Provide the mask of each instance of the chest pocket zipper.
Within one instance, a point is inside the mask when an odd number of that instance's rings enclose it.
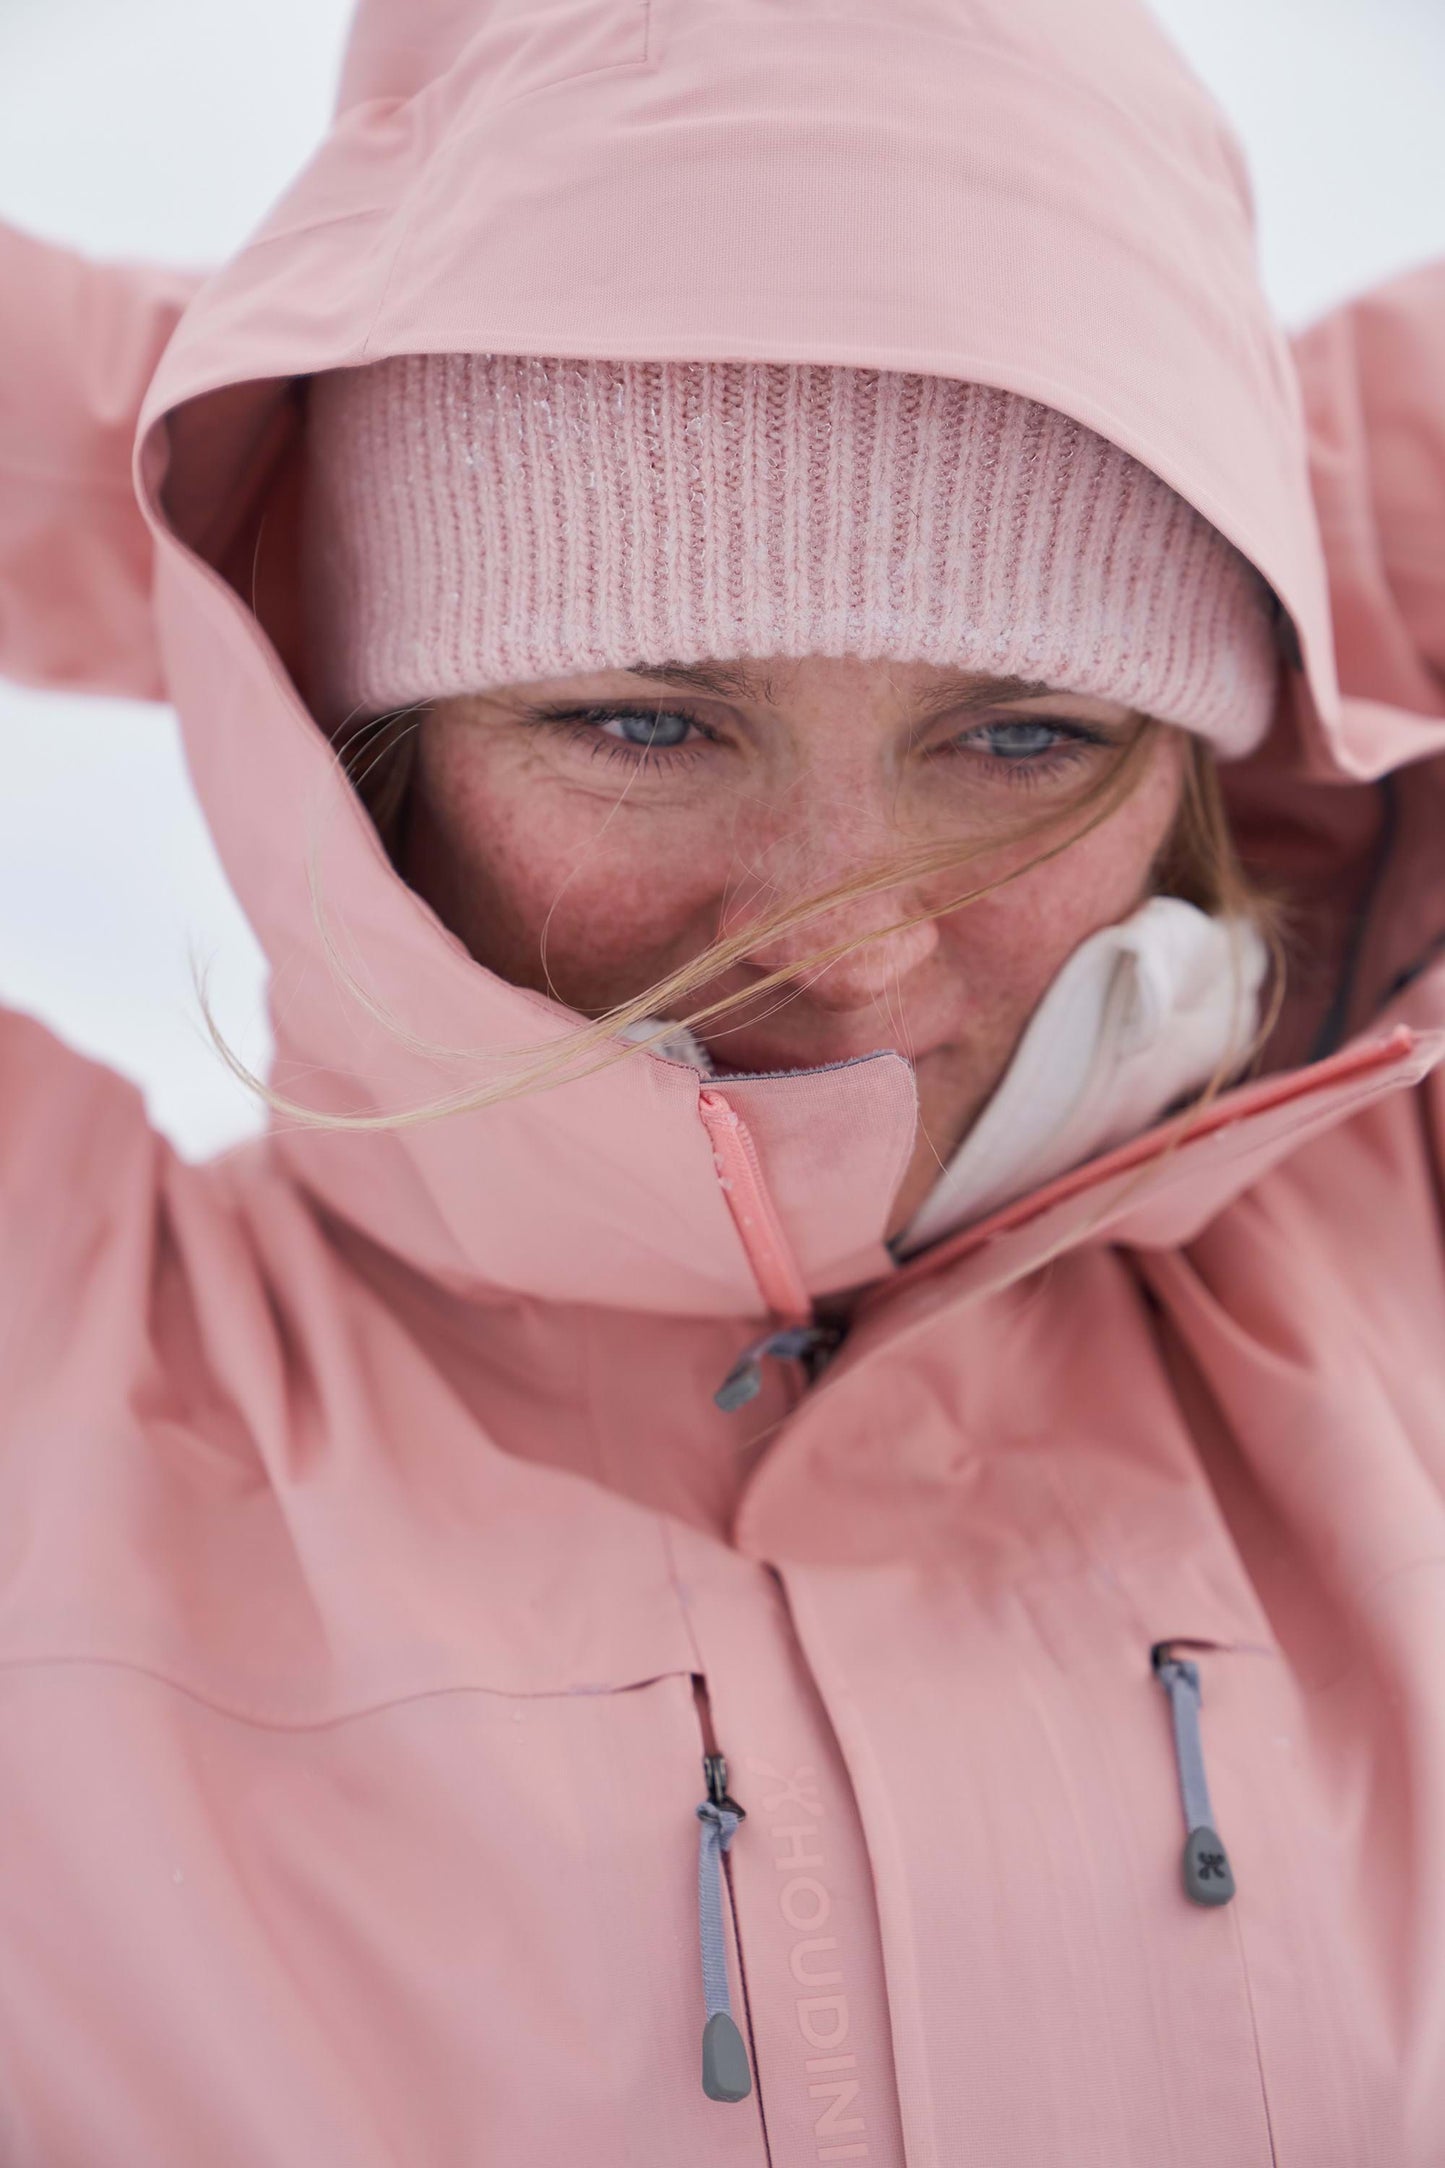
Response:
[[[1202,1696],[1198,1664],[1174,1655],[1175,1643],[1159,1642],[1151,1650],[1151,1665],[1170,1702],[1174,1743],[1186,1833],[1181,1869],[1186,1895],[1197,1904],[1214,1907],[1230,1902],[1235,1893],[1235,1882],[1225,1846],[1218,1835],[1205,1772],[1200,1714]]]
[[[746,1812],[728,1796],[726,1761],[720,1754],[705,1754],[703,1764],[708,1797],[695,1809],[700,1823],[698,1886],[700,1955],[706,2016],[702,2040],[702,2085],[708,2098],[733,2103],[746,2098],[752,2087],[747,2051],[731,2010],[724,1925],[722,1857]]]
[[[705,2014],[702,2042],[702,2087],[708,2098],[732,2104],[747,2098],[753,2087],[747,2048],[733,2014],[728,1980],[724,1898],[724,1856],[746,1812],[727,1792],[727,1762],[717,1748],[705,1682],[695,1675],[693,1682],[694,1700],[703,1737],[703,1769],[707,1796],[695,1809],[699,1824],[698,1887],[699,1946]]]

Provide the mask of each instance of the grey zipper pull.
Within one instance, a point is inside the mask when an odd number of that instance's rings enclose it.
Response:
[[[719,1754],[704,1754],[703,1764],[708,1796],[695,1810],[700,1822],[699,1878],[698,1882],[700,1951],[706,2017],[702,2040],[702,2083],[705,2094],[716,2101],[737,2102],[748,2096],[752,2086],[747,2051],[730,2009],[722,1896],[722,1857],[746,1812],[727,1793],[726,1760]]]
[[[811,1324],[775,1329],[744,1350],[714,1395],[716,1405],[725,1412],[734,1412],[756,1397],[762,1387],[762,1361],[767,1358],[799,1361],[805,1365],[810,1379],[821,1369],[826,1358],[841,1342],[842,1330],[834,1325]]]
[[[1205,1771],[1199,1715],[1201,1694],[1198,1665],[1175,1657],[1168,1642],[1155,1644],[1150,1657],[1156,1675],[1169,1697],[1183,1811],[1187,1833],[1182,1862],[1184,1888],[1191,1901],[1206,1906],[1224,1905],[1235,1895],[1235,1884],[1227,1853],[1215,1829]]]

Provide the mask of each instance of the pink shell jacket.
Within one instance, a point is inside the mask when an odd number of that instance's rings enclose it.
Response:
[[[9,2168],[616,2168],[870,2162],[874,2168],[1427,2168],[1445,2158],[1445,812],[1445,266],[1423,266],[1287,342],[1259,297],[1242,160],[1213,105],[1132,0],[375,0],[358,16],[332,133],[251,242],[208,279],[92,264],[10,233],[0,239],[0,665],[23,681],[173,699],[219,851],[271,959],[277,1086],[334,1113],[398,1112],[465,1088],[489,1052],[566,1030],[565,1014],[485,973],[396,875],[306,705],[293,549],[307,374],[412,350],[802,360],[947,373],[1037,396],[1110,436],[1185,494],[1257,564],[1280,597],[1281,699],[1270,744],[1228,774],[1232,814],[1253,863],[1290,880],[1312,943],[1268,1066],[1181,1133],[1177,1118],[898,1267],[880,1238],[916,1121],[911,1069],[893,1052],[821,1071],[716,1081],[652,1055],[492,1111],[393,1129],[290,1124],[199,1168],[148,1131],[138,1094],[19,1015],[0,1020],[0,2156]],[[833,1295],[866,1288],[828,1361],[788,1359]]]

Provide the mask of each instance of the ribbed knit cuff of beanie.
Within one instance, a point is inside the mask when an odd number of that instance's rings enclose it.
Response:
[[[504,355],[410,355],[316,377],[310,389],[304,571],[318,706],[328,727],[411,703],[520,682],[675,660],[859,655],[1010,675],[1123,703],[1205,736],[1228,758],[1257,747],[1271,723],[1279,670],[1272,596],[1258,572],[1205,518],[1140,462],[1059,411],[1004,391],[945,377],[818,364],[618,361]]]

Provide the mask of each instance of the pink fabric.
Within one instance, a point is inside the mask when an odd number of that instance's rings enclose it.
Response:
[[[154,267],[101,265],[8,228],[0,228],[0,292],[22,298],[5,310],[5,364],[0,376],[0,643],[6,675],[23,683],[154,699],[165,695],[149,602],[153,568],[153,545],[130,480],[136,409],[174,324],[200,282],[198,275]]]
[[[916,374],[757,363],[606,362],[509,355],[410,355],[316,378],[308,411],[309,510],[304,560],[320,705],[335,722],[490,685],[701,657],[850,654],[952,664],[1116,700],[1205,735],[1227,756],[1253,751],[1270,726],[1280,673],[1272,597],[1257,573],[1191,506],[1127,454],[1065,415],[993,387]]]
[[[1109,436],[1186,498],[1276,587],[1303,646],[1267,746],[1230,769],[1231,802],[1251,843],[1329,906],[1359,894],[1380,833],[1371,776],[1392,773],[1397,821],[1357,957],[1349,1045],[1225,1094],[1190,1142],[1158,1129],[900,1273],[879,1240],[916,1119],[911,1071],[896,1055],[726,1085],[795,1268],[815,1302],[868,1279],[866,1309],[817,1383],[767,1361],[759,1400],[726,1418],[711,1393],[767,1318],[746,1230],[721,1187],[693,1071],[646,1055],[560,1091],[454,1121],[325,1134],[291,1122],[213,1167],[184,1167],[147,1128],[139,1095],[18,1015],[0,1018],[0,2146],[14,2168],[457,2168],[486,2160],[1015,2168],[1435,2168],[1445,2123],[1445,1695],[1442,1097],[1445,762],[1445,268],[1390,283],[1288,346],[1259,298],[1239,154],[1146,12],[1121,0],[908,0],[817,11],[805,0],[656,0],[650,8],[376,0],[359,17],[338,125],[257,237],[200,286],[7,245],[0,451],[0,664],[51,683],[169,691],[224,863],[271,955],[281,1085],[357,1114],[416,1106],[570,1019],[480,970],[394,874],[291,677],[301,376],[423,351],[809,362],[997,383]],[[729,1951],[757,2084],[731,2107],[700,2091],[695,1811],[709,1735],[748,1814],[730,1853]],[[1215,1912],[1183,1896],[1181,1803],[1151,1642],[1195,1643],[1207,1771],[1239,1895]],[[114,465],[135,403],[140,520]]]

